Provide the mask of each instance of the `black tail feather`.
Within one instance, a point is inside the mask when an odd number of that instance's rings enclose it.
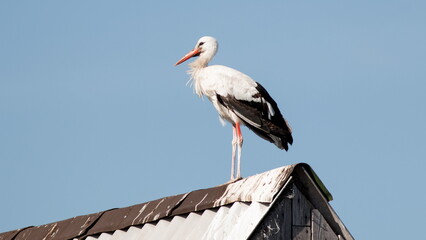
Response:
[[[293,142],[293,138],[290,131],[287,132],[287,134],[282,134],[276,135],[272,133],[268,133],[264,131],[263,130],[250,125],[250,124],[245,123],[245,125],[257,135],[262,138],[270,142],[275,144],[278,148],[288,151],[288,148],[290,144],[291,146]]]

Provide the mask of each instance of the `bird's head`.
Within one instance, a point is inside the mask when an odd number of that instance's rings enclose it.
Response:
[[[208,36],[203,36],[205,37],[200,38],[195,46],[195,48],[188,53],[181,59],[175,64],[175,66],[180,64],[193,57],[195,57],[199,56],[199,58],[196,62],[202,67],[206,66],[209,61],[213,58],[216,53],[218,48],[218,44],[216,39],[212,37]]]

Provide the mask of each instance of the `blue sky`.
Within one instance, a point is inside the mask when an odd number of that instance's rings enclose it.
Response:
[[[230,125],[222,128],[215,111],[207,99],[200,100],[187,85],[186,65],[172,66],[204,35],[215,36],[219,42],[219,52],[211,63],[226,65],[240,70],[262,84],[276,101],[293,128],[295,142],[288,152],[282,151],[243,127],[244,141],[242,161],[242,175],[249,176],[285,165],[303,162],[310,164],[334,196],[333,206],[356,239],[413,239],[420,233],[406,229],[422,229],[426,212],[426,192],[424,187],[426,118],[426,3],[422,1],[276,1],[271,3],[218,1],[214,2],[186,1],[163,2],[121,1],[1,1],[0,6],[0,190],[0,232],[33,225],[38,225],[117,207],[123,207],[193,190],[222,184],[229,179],[232,131]]]

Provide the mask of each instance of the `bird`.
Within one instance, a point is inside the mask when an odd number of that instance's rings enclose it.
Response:
[[[175,65],[176,66],[184,62],[193,57],[199,57],[189,64],[189,68],[190,81],[193,86],[195,93],[200,97],[205,96],[210,100],[217,111],[223,126],[226,120],[232,124],[233,130],[231,168],[231,181],[241,179],[241,157],[243,141],[241,127],[243,124],[260,137],[274,144],[280,149],[288,150],[289,145],[293,144],[292,130],[289,124],[283,117],[276,103],[263,86],[244,73],[229,67],[221,65],[208,65],[218,50],[218,42],[214,37],[208,36],[204,36],[199,39],[194,48],[181,58]]]

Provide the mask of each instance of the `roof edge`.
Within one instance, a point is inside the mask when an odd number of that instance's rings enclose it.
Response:
[[[302,167],[304,168],[315,183],[317,186],[321,191],[324,196],[329,202],[333,200],[333,197],[329,190],[327,189],[325,185],[318,176],[309,164],[305,163],[300,163],[296,164],[296,167]]]
[[[0,234],[0,240],[11,240],[29,237],[33,239],[56,239],[81,238],[85,236],[122,229],[155,221],[167,217],[214,208],[237,202],[257,202],[270,203],[274,201],[288,182],[289,179],[297,176],[298,169],[304,169],[309,175],[321,191],[325,198],[329,201],[333,199],[330,193],[311,167],[305,163],[298,163],[273,169],[265,172],[244,178],[234,182],[230,182],[210,188],[203,189],[192,191],[188,193],[171,196],[127,207],[113,209],[76,217],[43,225],[14,230]]]

